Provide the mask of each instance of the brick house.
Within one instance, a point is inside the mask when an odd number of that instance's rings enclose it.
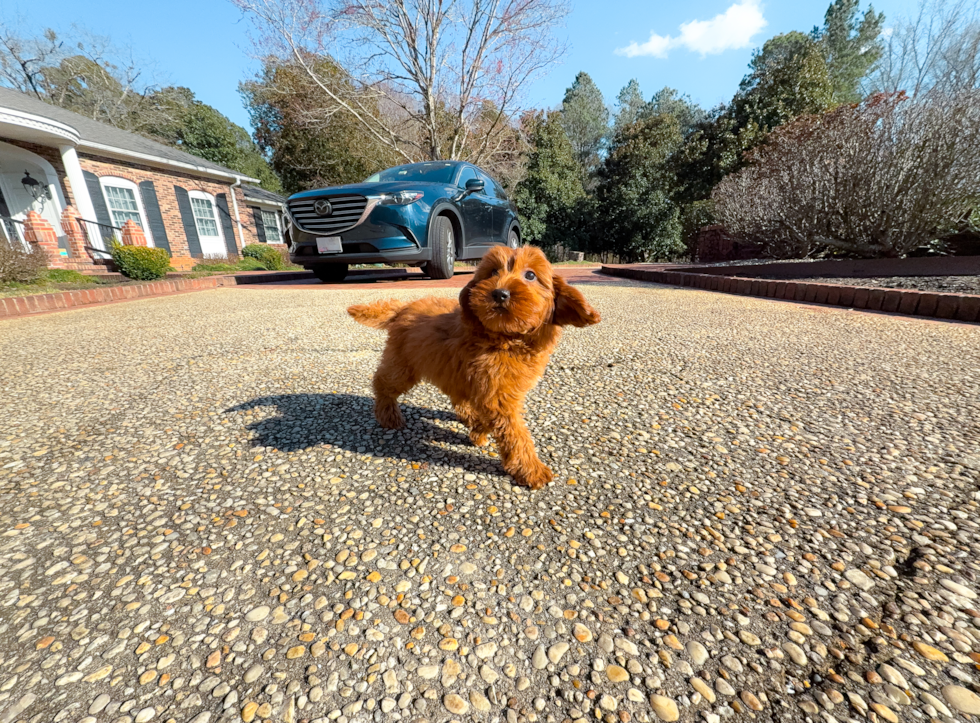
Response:
[[[58,242],[47,249],[50,266],[94,272],[109,257],[105,251],[111,238],[121,239],[121,228],[130,220],[140,228],[146,244],[167,249],[177,270],[190,269],[200,258],[237,255],[247,243],[282,243],[282,196],[255,186],[258,180],[198,157],[43,102],[18,91],[0,88],[0,234],[23,242],[30,225],[47,222]]]

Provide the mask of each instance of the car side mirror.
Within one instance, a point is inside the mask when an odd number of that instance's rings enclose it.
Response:
[[[485,189],[485,181],[475,178],[467,181],[465,185],[465,190],[467,194],[478,193],[482,193]]]

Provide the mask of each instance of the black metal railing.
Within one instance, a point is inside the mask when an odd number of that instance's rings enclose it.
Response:
[[[7,243],[9,245],[27,248],[23,230],[24,225],[23,221],[6,216],[0,216],[0,241]]]
[[[113,241],[121,243],[121,228],[95,221],[77,218],[79,223],[86,238],[86,248],[97,255],[96,258],[111,258],[110,252]]]

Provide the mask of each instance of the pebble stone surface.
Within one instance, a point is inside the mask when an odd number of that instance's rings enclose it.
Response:
[[[615,280],[580,287],[604,316],[599,326],[568,332],[528,404],[527,423],[556,481],[539,493],[512,486],[491,447],[474,449],[438,391],[419,386],[404,399],[407,429],[385,432],[371,417],[370,381],[385,337],[348,320],[345,306],[388,296],[419,297],[418,290],[221,290],[6,321],[0,333],[0,723],[491,721],[513,723],[585,721],[980,721],[980,327],[848,312]]]

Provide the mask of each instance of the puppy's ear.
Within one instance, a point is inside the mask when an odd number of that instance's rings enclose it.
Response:
[[[570,325],[578,327],[582,327],[598,323],[601,319],[600,314],[588,303],[580,292],[566,282],[556,273],[553,277],[553,284],[555,308],[552,323],[561,326]]]
[[[476,275],[462,288],[459,297],[459,301],[462,317],[465,322],[472,324],[478,324],[480,321],[470,306],[469,299],[471,291],[477,281]]]

